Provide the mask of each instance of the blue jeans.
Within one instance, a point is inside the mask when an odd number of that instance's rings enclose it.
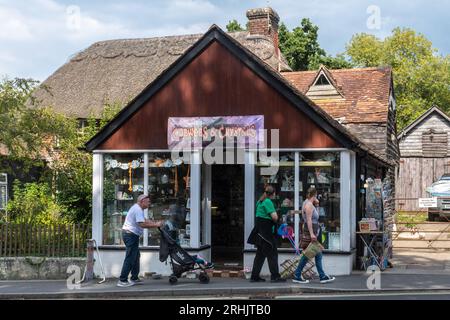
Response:
[[[138,278],[140,267],[139,236],[135,234],[123,231],[122,234],[123,240],[125,244],[126,248],[126,254],[121,273],[120,277],[120,281],[127,282],[128,280],[128,276],[131,270],[131,280],[137,280]]]
[[[327,277],[323,269],[322,261],[322,257],[323,257],[322,253],[318,253],[315,257],[315,263],[317,270],[319,274],[320,280],[322,280]],[[308,261],[308,258],[304,255],[302,255],[301,260],[300,258],[299,264],[295,272],[295,277],[299,279],[301,278],[301,276],[302,272]]]

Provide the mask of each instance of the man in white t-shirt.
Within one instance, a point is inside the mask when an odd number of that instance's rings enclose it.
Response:
[[[140,281],[138,276],[140,269],[140,263],[139,240],[143,233],[144,228],[160,227],[163,223],[163,221],[152,221],[144,218],[144,210],[148,208],[150,204],[150,199],[148,195],[140,195],[137,200],[137,203],[130,208],[127,214],[122,230],[123,241],[124,241],[126,248],[126,254],[123,265],[119,281],[117,286],[122,287],[129,287]],[[128,282],[128,277],[131,271],[131,278]]]

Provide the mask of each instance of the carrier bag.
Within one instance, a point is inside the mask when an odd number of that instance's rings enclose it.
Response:
[[[317,254],[322,252],[323,248],[323,246],[317,241],[313,241],[315,242],[311,242],[303,252],[304,255],[310,260],[314,258]]]

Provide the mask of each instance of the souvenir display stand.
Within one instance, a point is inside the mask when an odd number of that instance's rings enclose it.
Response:
[[[381,179],[372,179],[370,178],[366,180],[366,210],[365,217],[359,223],[359,231],[357,234],[364,245],[364,254],[361,258],[361,269],[367,269],[374,264],[381,270],[387,269],[389,264],[389,260],[392,256],[392,235],[393,219],[395,212],[392,184],[389,178],[385,178],[383,182]]]

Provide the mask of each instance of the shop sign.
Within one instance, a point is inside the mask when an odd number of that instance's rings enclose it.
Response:
[[[435,197],[433,198],[419,198],[419,207],[422,208],[434,208],[438,206],[437,203],[437,198]]]
[[[205,146],[218,139],[221,140],[233,141],[234,145],[239,147],[258,146],[260,147],[264,145],[264,115],[257,115],[255,116],[234,116],[212,117],[170,117],[168,120],[168,144],[169,148],[179,147],[181,142],[182,145],[198,147]]]

